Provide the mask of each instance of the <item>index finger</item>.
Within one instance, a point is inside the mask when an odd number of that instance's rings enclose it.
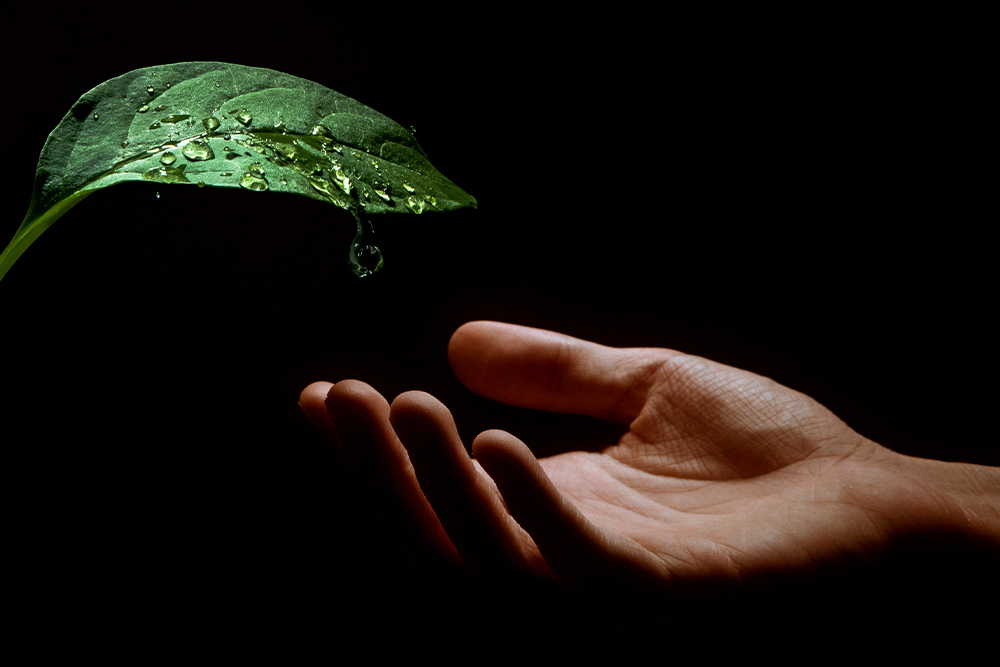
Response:
[[[680,353],[660,348],[613,348],[551,331],[491,321],[474,321],[461,326],[452,336],[448,349],[449,361],[457,377],[466,387],[488,398],[516,406],[592,416],[616,423],[628,424],[639,415],[657,371],[667,359]]]

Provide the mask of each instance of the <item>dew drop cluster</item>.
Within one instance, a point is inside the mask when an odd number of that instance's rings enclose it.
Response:
[[[338,143],[330,130],[322,125],[316,125],[305,135],[288,133],[282,117],[273,123],[274,131],[253,131],[253,112],[245,107],[223,111],[222,120],[235,120],[234,124],[223,128],[223,121],[213,115],[199,119],[203,130],[193,134],[183,131],[199,122],[189,114],[171,114],[160,117],[148,126],[149,131],[167,129],[178,137],[121,162],[118,166],[159,153],[159,165],[142,173],[144,179],[167,183],[192,183],[184,173],[188,164],[209,162],[218,159],[211,141],[233,142],[223,147],[224,162],[252,155],[260,158],[236,176],[235,181],[241,188],[259,192],[271,189],[270,171],[282,187],[293,181],[308,184],[315,197],[327,201],[353,213],[357,224],[357,231],[349,252],[349,268],[356,275],[363,277],[376,273],[383,265],[382,252],[373,240],[374,230],[365,212],[373,202],[388,208],[403,207],[416,214],[437,208],[437,199],[409,183],[414,179],[419,180],[421,175],[380,159],[376,156]],[[135,111],[141,114],[166,111],[163,105],[151,109],[149,103],[143,103]],[[217,173],[219,178],[233,178],[234,172],[222,168]],[[146,91],[151,95],[156,92],[151,85]],[[197,180],[197,186],[204,187],[204,180]],[[396,192],[392,182],[402,185]],[[124,141],[121,148],[126,149],[130,142]],[[177,150],[184,160],[178,163]],[[205,174],[205,167],[200,167],[197,172]]]

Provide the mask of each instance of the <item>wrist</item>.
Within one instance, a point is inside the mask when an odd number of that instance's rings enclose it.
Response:
[[[892,477],[902,503],[896,510],[900,527],[907,531],[941,530],[962,535],[975,542],[1000,548],[1000,468],[973,464],[948,462],[913,457],[891,452],[883,462],[882,469]]]

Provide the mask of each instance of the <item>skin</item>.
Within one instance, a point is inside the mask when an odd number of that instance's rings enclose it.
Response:
[[[366,480],[368,500],[404,552],[460,565],[490,581],[528,576],[573,589],[659,591],[699,582],[741,582],[781,571],[809,571],[832,562],[877,553],[904,536],[956,533],[1000,547],[1000,468],[918,459],[895,453],[857,433],[816,401],[764,377],[673,350],[653,348],[615,349],[548,331],[492,322],[471,322],[456,330],[447,354],[458,380],[484,397],[522,407],[593,416],[619,425],[627,432],[600,452],[574,451],[537,459],[519,438],[500,429],[483,432],[474,440],[470,459],[449,410],[429,393],[404,392],[390,404],[370,386],[357,380],[312,383],[301,393],[300,408],[328,436],[356,477]]]

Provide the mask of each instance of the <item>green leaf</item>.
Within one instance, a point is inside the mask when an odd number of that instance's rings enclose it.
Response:
[[[40,154],[30,207],[13,240],[0,256],[0,280],[30,244],[56,220],[93,191],[126,181],[145,180],[297,193],[334,204],[355,213],[361,237],[363,213],[418,213],[478,206],[476,200],[435,169],[411,132],[362,103],[310,81],[272,70],[218,62],[189,62],[138,69],[108,81],[83,95],[50,134]]]

